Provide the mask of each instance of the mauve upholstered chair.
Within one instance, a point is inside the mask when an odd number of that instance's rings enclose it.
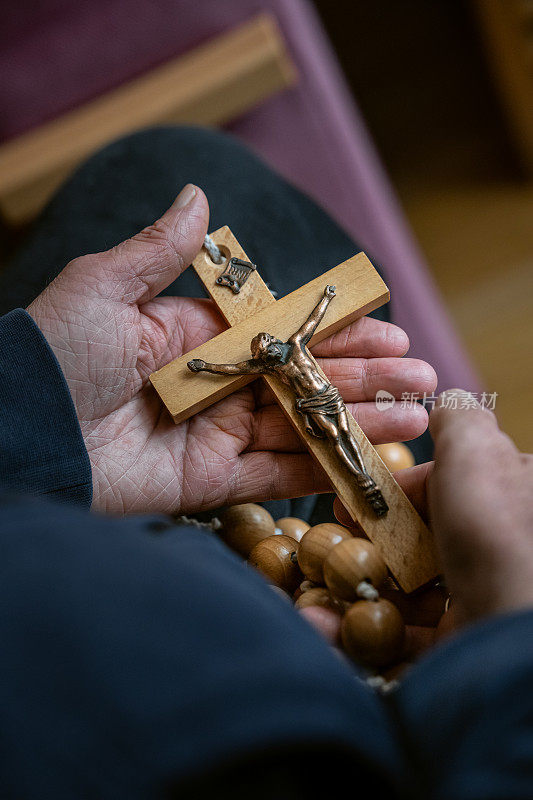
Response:
[[[317,200],[385,270],[391,291],[394,320],[409,333],[412,355],[428,360],[438,372],[440,389],[456,386],[479,390],[479,381],[460,344],[412,236],[312,5],[304,0],[151,0],[97,0],[76,4],[66,0],[36,0],[32,3],[11,4],[4,10],[0,38],[0,140],[4,140],[67,111],[242,22],[262,10],[270,11],[277,19],[299,73],[297,86],[274,97],[228,127],[291,182]]]

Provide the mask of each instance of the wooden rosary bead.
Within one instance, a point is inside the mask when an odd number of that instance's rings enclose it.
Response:
[[[361,600],[352,605],[343,618],[341,629],[341,637],[345,651],[353,660],[371,667],[383,667],[394,662],[401,657],[405,638],[405,626],[402,618],[396,607],[387,600],[380,599],[376,601]]]
[[[246,558],[257,543],[275,534],[275,523],[269,512],[261,506],[250,503],[230,507],[219,516],[223,526],[220,532],[220,536],[228,546]]]
[[[332,597],[327,589],[323,587],[316,587],[307,590],[300,595],[294,604],[296,608],[300,609],[312,606],[316,606],[339,610],[338,605]]]
[[[377,588],[383,583],[387,576],[387,568],[375,546],[369,541],[358,538],[351,538],[339,543],[329,551],[324,563],[324,577],[326,585],[334,597],[346,600],[356,600],[358,597],[356,589],[362,581],[367,581]]]
[[[323,583],[324,579],[323,572],[323,563],[330,550],[344,540],[353,538],[349,530],[342,526],[331,523],[322,523],[311,528],[305,533],[300,542],[298,554],[298,559],[301,570],[307,578],[317,583]]]
[[[390,600],[397,607],[407,625],[436,628],[444,612],[447,594],[446,590],[440,586],[431,587],[414,595],[407,595],[395,588],[391,589],[387,579],[379,590],[381,598]]]
[[[276,527],[281,530],[282,534],[290,536],[299,542],[305,533],[310,527],[308,523],[298,518],[292,517],[285,517],[276,521]]]
[[[269,582],[292,594],[302,581],[302,574],[298,565],[297,557],[298,543],[290,537],[285,535],[274,535],[261,541],[256,544],[249,555],[248,562],[262,573]]]
[[[392,472],[410,467],[415,464],[415,459],[409,448],[405,444],[399,443],[390,443],[376,446],[376,450],[388,469]]]

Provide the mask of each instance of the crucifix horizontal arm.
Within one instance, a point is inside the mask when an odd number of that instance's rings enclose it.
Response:
[[[237,324],[154,373],[150,379],[177,424],[245,385],[259,374],[226,373],[210,382],[205,375],[191,373],[186,363],[199,358],[209,364],[218,364],[221,354],[226,364],[236,364],[249,360],[250,342],[260,331],[267,331],[285,342],[290,338],[322,294],[326,285],[336,285],[337,297],[326,319],[318,323],[308,343],[311,347],[390,299],[386,285],[362,252],[275,302],[264,284],[264,289],[271,301],[251,316],[243,319],[238,317]],[[238,296],[223,287],[219,290],[228,294],[230,299],[240,298],[241,305],[245,305],[253,286],[249,281],[260,278],[255,274],[245,285]],[[228,297],[223,297],[221,302],[228,303]]]
[[[187,363],[188,368],[193,372],[203,371],[218,375],[240,375],[261,374],[265,372],[264,368],[252,359],[233,364],[218,364],[205,362],[201,359],[193,359]]]

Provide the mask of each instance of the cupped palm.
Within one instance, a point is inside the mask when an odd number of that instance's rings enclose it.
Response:
[[[260,379],[182,424],[175,426],[149,383],[150,373],[217,334],[226,327],[211,301],[186,298],[156,297],[192,260],[201,247],[208,223],[208,204],[200,189],[188,186],[159,221],[110,251],[74,259],[28,308],[53,349],[69,385],[92,466],[95,508],[118,513],[154,511],[187,513],[231,503],[296,496],[328,489],[326,476],[307,453]],[[424,362],[400,358],[408,349],[407,335],[394,326],[365,317],[316,347],[313,352],[373,442],[405,440],[419,435],[427,425],[427,414],[420,406],[402,408],[401,403],[385,413],[377,411],[373,400],[378,389],[385,389],[398,397],[404,392],[433,392],[437,383],[434,371]]]

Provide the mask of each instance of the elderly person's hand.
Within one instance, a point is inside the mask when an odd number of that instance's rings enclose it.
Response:
[[[494,414],[482,408],[471,394],[458,388],[442,394],[430,416],[430,430],[435,443],[435,461],[396,472],[395,477],[420,513],[428,520],[434,533],[447,586],[452,595],[451,618],[444,628],[445,632],[487,616],[533,607],[533,456],[519,452],[511,439],[500,430]],[[438,589],[412,598],[400,597],[403,609],[415,627],[409,631],[408,645],[412,652],[404,654],[408,659],[434,642],[429,628],[437,622],[439,603]],[[340,620],[318,608],[307,607],[305,616],[330,639],[338,637]],[[335,512],[341,524],[350,525],[351,521],[342,505],[336,499]]]
[[[175,426],[148,382],[150,373],[222,331],[226,327],[211,300],[156,296],[184,270],[200,250],[208,223],[208,204],[201,190],[188,184],[161,219],[127,241],[106,252],[74,259],[28,309],[56,354],[70,388],[92,466],[95,508],[115,512],[153,511],[186,513],[239,502],[296,496],[328,489],[325,475],[305,451],[269,392],[258,383],[234,394],[185,423]],[[395,326],[365,317],[313,349],[329,378],[339,387],[349,407],[373,442],[397,441],[416,437],[426,428],[427,418],[424,408],[401,408],[399,403],[385,415],[378,412],[373,401],[377,389],[385,389],[397,397],[403,392],[434,392],[437,376],[425,362],[400,358],[408,349],[408,337]]]
[[[397,474],[404,489],[423,512],[427,509],[441,557],[444,574],[453,599],[453,607],[459,620],[473,621],[486,616],[533,606],[533,456],[519,452],[511,439],[499,429],[494,414],[482,408],[469,393],[456,389],[444,393],[430,416],[430,429],[435,442],[435,465],[421,465]]]

